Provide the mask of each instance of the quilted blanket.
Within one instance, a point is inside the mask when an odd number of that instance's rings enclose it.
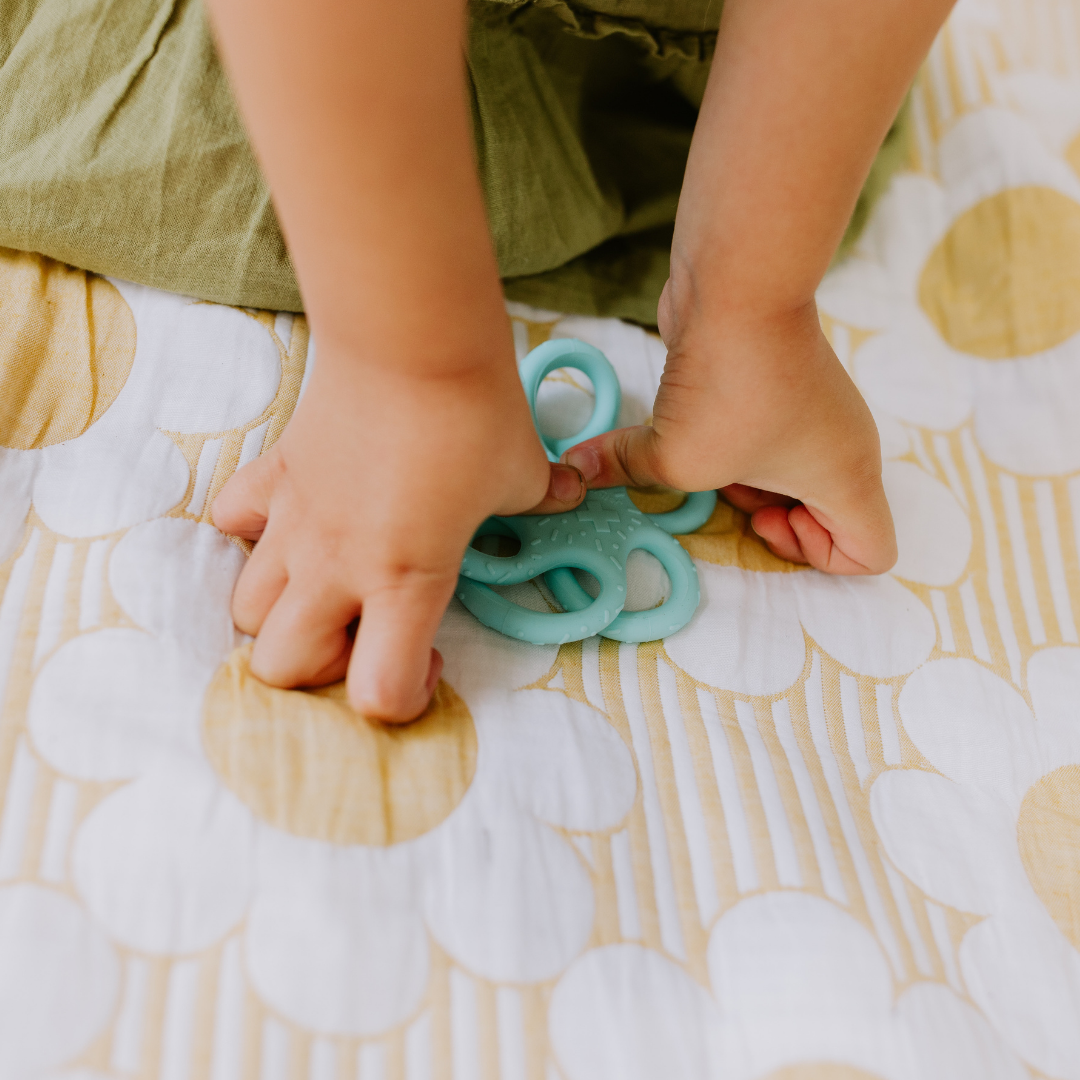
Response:
[[[664,641],[529,647],[485,630],[454,602],[439,633],[447,667],[430,710],[414,725],[388,730],[352,715],[338,686],[311,693],[270,689],[249,675],[249,643],[232,629],[228,596],[246,553],[209,523],[212,498],[235,469],[268,448],[287,422],[315,353],[304,317],[222,307],[90,275],[29,253],[0,252],[0,1079],[27,1080],[1080,1080],[1080,2],[1072,0],[962,0],[914,88],[911,166],[893,182],[854,255],[830,274],[818,295],[825,329],[878,421],[901,555],[893,572],[875,579],[833,579],[774,558],[729,505],[682,543],[697,562],[704,600],[692,623]],[[520,352],[552,336],[582,337],[610,356],[625,386],[624,423],[646,419],[665,355],[660,341],[635,326],[510,306]],[[569,425],[588,405],[589,386],[564,373],[545,389],[547,423]],[[658,602],[665,584],[644,556],[633,581],[638,607]],[[664,509],[677,495],[637,492],[643,509]]]

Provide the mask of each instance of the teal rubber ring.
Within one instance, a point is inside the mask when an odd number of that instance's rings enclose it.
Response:
[[[492,535],[513,536],[520,542],[520,551],[509,557],[490,556],[470,547],[464,555],[456,595],[482,623],[513,638],[537,644],[562,644],[598,634],[622,642],[651,641],[675,632],[691,619],[701,599],[694,562],[672,535],[693,531],[707,520],[716,504],[715,491],[691,493],[682,506],[665,514],[644,514],[632,501],[624,487],[591,491],[582,506],[562,514],[488,518],[473,538]],[[612,429],[617,420],[622,395],[614,369],[599,350],[575,339],[559,339],[540,346],[521,361],[521,378],[536,423],[536,396],[541,382],[552,371],[568,366],[584,372],[593,383],[597,401],[585,429],[566,440],[541,437],[550,459],[554,461],[572,445]],[[626,561],[631,550],[646,550],[660,561],[672,584],[668,599],[656,608],[626,613]],[[519,584],[539,577],[543,579],[565,611],[546,613],[527,609],[494,591],[490,586]],[[573,573],[574,568],[590,574],[600,585],[596,599],[584,590]]]

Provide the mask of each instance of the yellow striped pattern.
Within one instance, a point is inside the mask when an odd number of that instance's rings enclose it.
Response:
[[[639,777],[637,798],[626,820],[612,831],[571,837],[592,880],[597,907],[589,947],[634,940],[662,953],[706,987],[705,947],[711,925],[743,897],[771,890],[797,890],[830,899],[848,909],[880,942],[898,991],[917,981],[939,982],[966,996],[957,958],[958,943],[977,919],[931,900],[890,864],[875,833],[867,795],[874,779],[887,768],[931,768],[905,733],[896,704],[903,679],[877,680],[849,670],[809,640],[806,666],[790,691],[772,696],[739,695],[700,683],[674,664],[659,641],[635,646],[595,640],[563,646],[542,685],[601,710],[634,753]],[[118,1007],[107,1028],[73,1065],[140,1080],[560,1080],[549,1040],[546,1011],[554,983],[499,986],[462,969],[432,943],[432,971],[423,1006],[408,1022],[378,1039],[337,1038],[306,1031],[262,1003],[246,981],[240,929],[200,954],[162,959],[120,947],[122,983]],[[965,574],[950,587],[909,586],[935,617],[938,639],[931,657],[971,657],[1027,695],[1025,665],[1038,649],[1080,641],[1080,475],[1029,477],[1010,473],[986,459],[968,424],[947,433],[912,428],[910,459],[949,489],[969,516],[974,542]],[[64,642],[105,627],[132,626],[110,592],[104,567],[120,533],[86,539],[60,537],[31,512],[20,548],[0,571],[0,883],[37,882],[77,900],[69,868],[71,841],[84,818],[120,784],[76,780],[60,775],[37,754],[24,726],[33,677]],[[998,25],[966,18],[945,28],[914,88],[913,169],[936,175],[938,142],[960,117],[995,103],[1002,74],[1032,70],[1080,80],[1080,4],[1073,0],[997,0]],[[171,516],[206,522],[214,495],[238,465],[274,442],[296,404],[307,346],[306,325],[296,318],[287,349],[277,334],[283,373],[279,394],[263,415],[238,430],[173,437],[191,469],[187,494]],[[866,332],[826,319],[829,336],[849,350],[866,340]],[[555,323],[517,320],[518,335],[530,348],[546,338]],[[258,314],[272,334],[275,316]]]

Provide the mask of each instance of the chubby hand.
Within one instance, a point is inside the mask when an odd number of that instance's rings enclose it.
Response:
[[[424,377],[383,366],[373,371],[323,351],[305,396],[279,441],[263,457],[239,470],[213,503],[213,522],[224,531],[257,542],[233,594],[233,617],[239,629],[257,637],[251,661],[254,673],[272,685],[287,687],[320,685],[346,677],[351,706],[372,719],[406,722],[423,712],[441,672],[442,660],[431,643],[455,584],[463,553],[476,527],[488,515],[571,510],[586,494],[581,475],[565,465],[550,466],[539,443],[512,358],[481,373]]]
[[[651,425],[620,429],[579,444],[562,457],[580,470],[591,487],[662,484],[685,491],[720,489],[731,504],[751,514],[751,525],[777,556],[835,574],[877,574],[888,570],[896,561],[896,534],[882,485],[879,438],[871,413],[825,338],[814,306],[782,315],[679,313],[669,285],[660,304],[659,321],[668,354]]]

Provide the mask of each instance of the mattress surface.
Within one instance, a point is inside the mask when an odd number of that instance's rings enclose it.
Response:
[[[431,709],[407,728],[377,729],[348,712],[339,687],[312,693],[270,690],[248,674],[249,643],[232,630],[228,596],[246,553],[209,524],[209,505],[227,478],[276,439],[296,403],[314,352],[303,317],[222,307],[80,272],[35,255],[0,254],[0,1080],[103,1080],[1080,1080],[1080,6],[1073,0],[962,0],[914,89],[912,166],[892,183],[853,256],[829,275],[818,296],[827,334],[876,414],[901,553],[895,571],[876,579],[832,579],[774,558],[728,505],[682,543],[697,561],[704,601],[690,625],[662,642],[527,647],[484,629],[454,603],[438,636],[447,665]],[[609,355],[624,382],[624,423],[646,419],[665,356],[660,342],[635,326],[510,306],[520,353],[554,335],[584,338]],[[588,389],[564,373],[545,389],[548,423],[570,425],[588,406]],[[665,585],[643,558],[632,582],[638,606],[657,603]],[[676,495],[638,492],[643,509],[670,507]],[[521,586],[517,599],[543,606],[539,589]]]

